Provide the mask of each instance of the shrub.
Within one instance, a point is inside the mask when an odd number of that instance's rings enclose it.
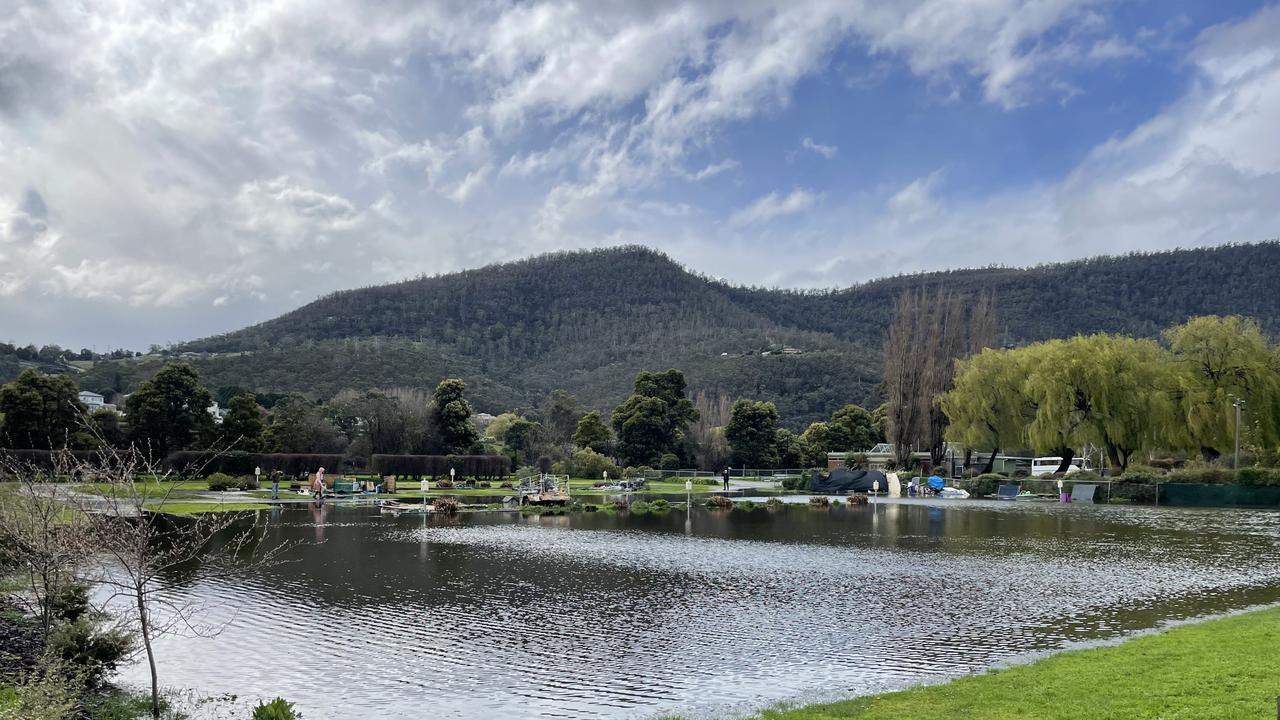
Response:
[[[776,497],[770,497],[765,503],[766,507],[771,510],[779,510],[784,508],[786,504],[783,501]]]
[[[212,474],[208,478],[208,489],[212,491],[224,491],[232,489],[239,489],[239,480],[223,473],[217,472]]]
[[[481,481],[477,483],[477,487],[483,489],[488,489],[492,487],[491,481]]]
[[[849,505],[868,505],[868,496],[865,494],[855,494],[851,493],[848,498]]]
[[[436,481],[435,486],[441,489],[452,489],[454,485],[453,481],[444,479]]]
[[[758,504],[750,500],[732,504],[731,511],[738,512],[752,512],[760,508]]]
[[[830,499],[824,496],[815,496],[809,498],[808,503],[811,508],[826,508],[830,506]]]
[[[622,471],[606,456],[588,448],[584,448],[576,451],[563,463],[564,473],[574,477],[596,479],[601,479],[606,471],[611,478],[618,479],[622,477]]]
[[[459,501],[455,498],[451,497],[436,497],[433,503],[434,511],[440,514],[450,515],[457,514],[461,508]]]
[[[733,507],[733,502],[728,497],[717,495],[711,497],[706,500],[705,506],[709,508],[726,509]]]
[[[1273,468],[1251,467],[1246,467],[1240,469],[1236,474],[1236,480],[1240,485],[1257,486],[1275,486],[1280,485],[1280,469]]]
[[[277,698],[267,703],[261,703],[255,707],[251,720],[294,720],[298,717],[294,709],[294,705],[281,698]]]
[[[996,493],[999,485],[1005,482],[1006,478],[1002,475],[991,473],[965,479],[956,480],[956,487],[965,490],[975,497],[982,497]]]
[[[788,476],[782,480],[782,487],[786,490],[795,492],[808,490],[809,478],[802,476]]]
[[[842,505],[841,501],[837,498],[835,498],[830,501],[830,507],[841,507]]]
[[[681,463],[679,457],[672,453],[668,453],[661,456],[659,465],[662,470],[676,470],[680,469]]]
[[[509,481],[503,481],[499,486],[500,489],[514,489],[513,483]]]
[[[670,511],[672,507],[671,503],[664,499],[659,498],[650,502],[650,506],[653,512],[660,513],[664,513]]]
[[[640,514],[649,513],[652,509],[649,502],[642,500],[634,500],[627,508],[630,512]]]
[[[844,455],[843,460],[844,467],[850,469],[867,469],[868,461],[866,454],[862,452],[849,452]]]
[[[1217,467],[1201,465],[1201,466],[1188,467],[1170,472],[1163,480],[1167,482],[1213,484],[1229,484],[1236,480],[1235,475],[1231,470]]]

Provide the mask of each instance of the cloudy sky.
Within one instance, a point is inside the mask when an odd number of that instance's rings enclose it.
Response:
[[[0,339],[104,348],[187,340],[271,317],[331,290],[443,272],[554,250],[638,243],[657,247],[695,270],[750,285],[840,286],[888,274],[960,266],[1021,265],[1108,253],[1280,238],[1280,4],[1228,0],[741,0],[696,2],[399,2],[392,0],[18,1],[0,22]]]

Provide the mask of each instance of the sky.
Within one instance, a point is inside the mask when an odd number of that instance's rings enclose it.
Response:
[[[104,350],[180,342],[268,319],[331,291],[468,268],[558,250],[640,244],[657,248],[697,272],[757,287],[840,287],[888,275],[943,268],[1035,264],[1098,255],[1280,238],[1280,3],[1234,0],[707,0],[703,2],[429,2],[389,0],[18,1],[0,16],[0,340]]]

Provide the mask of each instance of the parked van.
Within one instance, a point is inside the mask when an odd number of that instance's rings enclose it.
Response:
[[[1062,460],[1060,456],[1054,457],[1038,457],[1033,459],[1030,474],[1033,477],[1039,477],[1055,473],[1060,465]],[[1078,472],[1091,469],[1084,458],[1077,457],[1072,459],[1071,463],[1068,468],[1067,474]]]

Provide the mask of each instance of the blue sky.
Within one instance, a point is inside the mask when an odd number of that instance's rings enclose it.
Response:
[[[1026,265],[1100,254],[1266,240],[1280,235],[1280,8],[1275,3],[1132,0],[793,0],[606,2],[216,1],[181,7],[157,0],[125,4],[91,1],[78,10],[61,3],[26,2],[0,22],[0,250],[0,340],[98,347],[141,347],[229,330],[273,316],[332,290],[472,267],[548,251],[636,243],[656,247],[697,271],[746,284],[805,287],[842,286],[896,273],[996,263]]]

